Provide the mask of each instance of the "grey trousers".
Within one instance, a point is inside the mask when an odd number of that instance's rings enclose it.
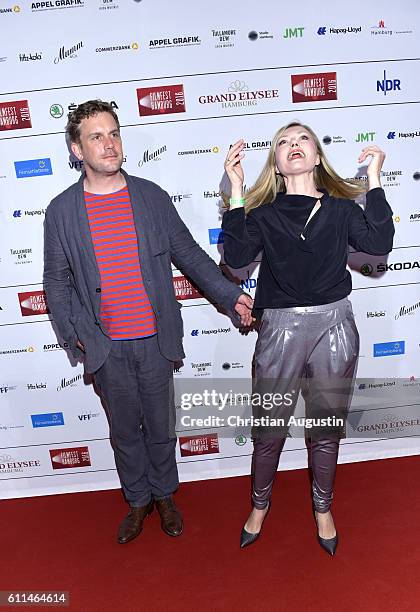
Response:
[[[113,341],[111,351],[105,363],[94,375],[95,382],[103,398],[110,426],[110,435],[117,469],[126,500],[132,506],[144,506],[154,497],[158,499],[169,495],[177,489],[179,483],[175,455],[176,436],[175,431],[175,412],[173,388],[173,364],[160,354],[156,335],[144,339]]]
[[[337,302],[319,306],[276,309],[265,309],[263,316],[255,353],[255,375],[253,392],[266,399],[274,394],[285,401],[269,409],[261,404],[254,407],[254,419],[269,416],[285,426],[264,425],[253,428],[254,448],[252,467],[252,501],[255,508],[264,509],[269,502],[281,452],[287,435],[290,418],[293,414],[300,390],[305,400],[306,408],[305,417],[316,425],[305,432],[313,478],[312,487],[314,509],[319,512],[328,512],[332,501],[339,443],[344,430],[338,423],[345,419],[351,398],[359,350],[359,338],[350,301],[346,298]]]

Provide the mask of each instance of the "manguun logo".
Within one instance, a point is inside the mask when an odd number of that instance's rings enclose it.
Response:
[[[155,87],[141,88],[137,89],[138,108],[140,116],[147,116],[154,115],[178,113],[186,111],[185,104],[185,100],[183,84],[171,85]]]
[[[0,102],[0,131],[31,128],[32,127],[28,101],[26,100],[19,100],[21,101]]]
[[[293,103],[329,100],[337,100],[337,79],[336,72],[330,72],[328,73],[315,73],[309,74],[291,75],[292,93],[292,99]]]
[[[83,47],[83,41],[79,41],[70,47],[66,48],[64,45],[60,47],[57,55],[54,60],[54,64],[57,64],[69,58],[73,58],[77,57],[78,53]]]

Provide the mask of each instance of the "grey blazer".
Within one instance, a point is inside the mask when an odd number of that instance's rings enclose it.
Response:
[[[101,282],[94,251],[84,199],[83,174],[79,180],[51,201],[46,212],[44,227],[44,284],[48,305],[64,347],[69,349],[75,358],[83,358],[87,372],[92,373],[98,370],[107,358],[112,342],[100,319]],[[204,293],[232,314],[241,289],[224,277],[216,264],[196,243],[174,207],[168,194],[153,182],[128,175],[123,171],[130,195],[137,235],[144,284],[157,320],[157,332],[159,347],[163,356],[172,361],[179,361],[185,356],[182,345],[183,327],[179,304],[175,298],[172,279],[171,261],[197,284]],[[85,354],[76,347],[78,339],[85,346]]]

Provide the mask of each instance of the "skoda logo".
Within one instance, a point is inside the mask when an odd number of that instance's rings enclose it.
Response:
[[[373,268],[371,264],[367,263],[365,263],[365,264],[361,266],[360,271],[362,275],[366,276],[370,276],[372,273],[373,272]]]

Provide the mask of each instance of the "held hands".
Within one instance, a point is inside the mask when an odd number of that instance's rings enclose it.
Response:
[[[383,163],[385,158],[385,154],[378,146],[374,145],[369,146],[364,148],[361,153],[358,159],[358,162],[361,163],[365,161],[367,157],[372,156],[368,165],[367,172],[369,189],[372,189],[376,187],[381,187],[380,178],[380,174]]]
[[[239,296],[235,306],[235,311],[239,314],[240,318],[241,325],[245,327],[249,327],[255,320],[251,313],[253,306],[253,299],[247,294],[244,293]]]
[[[242,191],[244,180],[244,174],[241,161],[244,157],[243,151],[245,144],[242,138],[230,147],[225,162],[224,167],[231,184],[231,194],[233,198],[238,198],[242,197]]]

